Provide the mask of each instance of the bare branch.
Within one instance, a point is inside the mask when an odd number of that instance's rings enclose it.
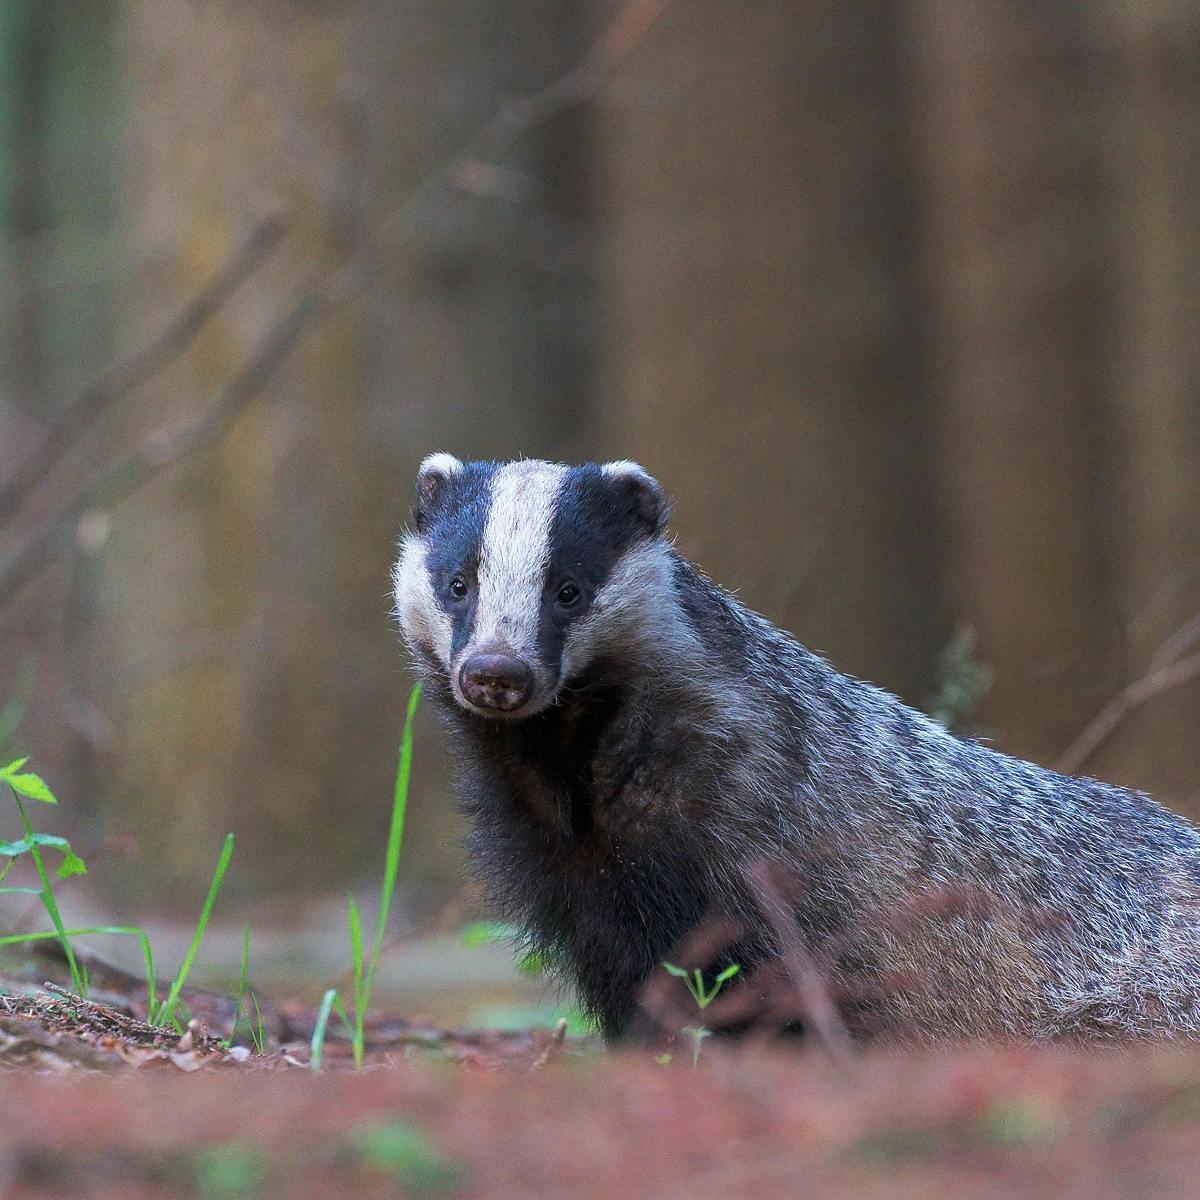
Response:
[[[306,329],[340,297],[340,288],[328,288],[308,293],[266,334],[242,369],[226,381],[204,413],[170,431],[160,431],[147,438],[141,446],[117,462],[48,518],[19,550],[0,563],[0,605],[4,604],[72,536],[79,519],[92,508],[112,505],[158,476],[165,468],[215,441],[247,403],[261,390]],[[336,275],[335,280],[344,284],[344,277]]]
[[[506,101],[469,139],[444,168],[431,174],[404,202],[381,222],[381,228],[411,220],[439,184],[448,181],[454,188],[476,194],[496,191],[496,181],[504,176],[495,162],[534,130],[594,97],[609,75],[633,51],[670,5],[672,0],[634,0],[618,16],[577,65],[536,92]]]
[[[770,862],[760,861],[747,867],[746,878],[759,906],[774,930],[779,944],[781,960],[795,987],[801,1010],[801,1019],[832,1058],[843,1059],[850,1053],[852,1046],[851,1038],[831,997],[824,978],[804,941],[794,916],[774,876]]]
[[[7,601],[70,537],[78,520],[91,508],[112,504],[145,484],[167,466],[211,442],[224,431],[232,417],[257,392],[318,311],[362,286],[368,262],[350,262],[339,267],[290,311],[267,336],[248,364],[224,385],[209,412],[170,433],[155,434],[85,488],[40,526],[23,546],[0,564],[0,605]],[[206,320],[279,243],[286,228],[282,219],[273,218],[260,224],[223,273],[198,294],[151,344],[125,357],[87,388],[69,405],[38,447],[0,490],[0,520],[17,508],[28,493],[100,411],[163,368],[186,347]],[[410,220],[436,184],[443,182],[469,190],[481,156],[498,157],[533,129],[593,95],[606,75],[630,52],[669,5],[670,0],[633,0],[577,66],[535,94],[503,104],[445,167],[432,173],[381,225]]]
[[[123,356],[89,384],[67,405],[48,428],[38,446],[19,463],[9,480],[0,487],[0,523],[10,517],[80,436],[114,402],[164,369],[189,346],[197,333],[243,282],[250,277],[282,242],[287,224],[277,215],[260,221],[224,268],[185,304],[151,341]]]
[[[1178,653],[1179,649],[1194,644],[1200,628],[1195,620],[1176,632],[1156,653],[1146,674],[1128,685],[1106,704],[1059,758],[1055,768],[1065,774],[1077,774],[1132,712],[1155,696],[1200,677],[1200,653],[1168,662],[1163,647],[1173,647],[1168,653]]]

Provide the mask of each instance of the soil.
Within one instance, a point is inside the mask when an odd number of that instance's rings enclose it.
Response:
[[[80,1195],[115,1198],[272,1196],[304,1198],[415,1195],[512,1198],[705,1197],[1041,1197],[1196,1197],[1200,1183],[1200,1049],[1161,1048],[1118,1052],[970,1047],[939,1051],[878,1050],[837,1057],[794,1042],[736,1047],[711,1039],[702,1043],[698,1067],[684,1046],[665,1064],[647,1050],[610,1051],[544,1030],[459,1034],[397,1019],[374,1021],[364,1069],[354,1072],[345,1042],[330,1041],[321,1073],[309,1069],[306,1039],[314,1014],[304,1010],[271,1010],[269,1053],[231,1046],[199,1017],[181,1034],[145,1025],[127,1004],[85,1003],[53,986],[4,997],[0,1009],[0,1194],[5,1200]],[[191,1012],[203,1010],[202,996],[190,995]]]

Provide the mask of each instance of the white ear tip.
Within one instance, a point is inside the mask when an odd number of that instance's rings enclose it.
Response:
[[[651,481],[652,477],[640,464],[630,460],[621,460],[603,464],[601,468],[604,474],[613,478],[632,477]]]
[[[464,465],[457,457],[445,452],[437,452],[427,456],[421,463],[418,472],[419,476],[433,475],[448,477],[460,472],[464,469]]]

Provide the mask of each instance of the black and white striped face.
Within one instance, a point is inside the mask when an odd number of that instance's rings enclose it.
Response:
[[[602,654],[634,653],[649,634],[654,596],[671,585],[671,555],[662,533],[669,509],[660,485],[636,464],[627,462],[571,467],[535,460],[508,463],[462,462],[448,454],[434,454],[423,462],[418,475],[415,532],[404,537],[394,577],[397,612],[407,641],[446,677],[459,705],[480,715],[513,719],[534,715],[553,701],[560,687],[578,677]]]

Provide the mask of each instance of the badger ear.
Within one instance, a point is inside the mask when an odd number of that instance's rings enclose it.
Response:
[[[419,533],[427,529],[429,516],[435,508],[446,481],[464,470],[464,463],[449,453],[439,452],[427,456],[422,462],[418,470],[414,514],[414,522]]]
[[[605,477],[621,487],[632,502],[638,516],[654,535],[664,530],[670,515],[670,502],[660,483],[636,462],[624,460],[603,464],[602,471]]]

